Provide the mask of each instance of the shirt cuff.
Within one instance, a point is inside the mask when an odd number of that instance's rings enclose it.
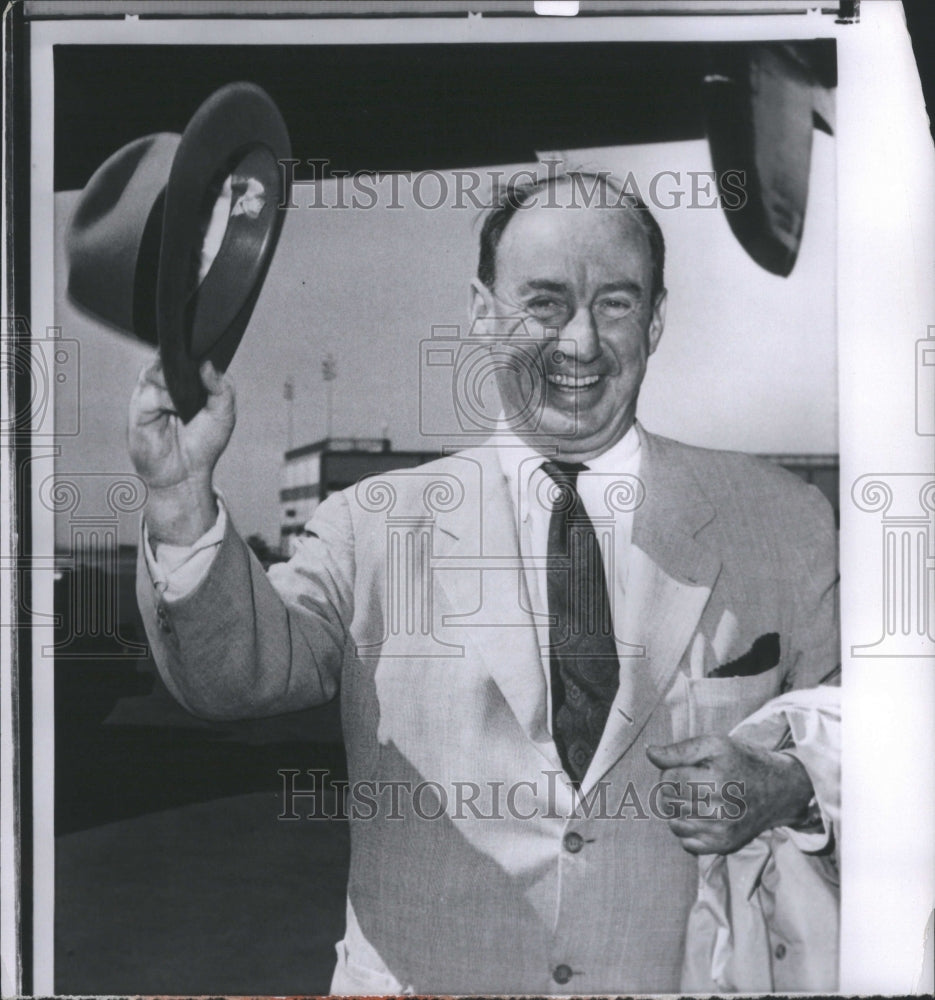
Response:
[[[193,592],[206,577],[226,532],[228,515],[222,497],[215,493],[218,509],[218,516],[214,525],[190,546],[180,546],[157,542],[153,551],[145,519],[142,526],[144,556],[153,584],[163,601],[170,603],[181,600]]]
[[[790,841],[800,850],[805,853],[816,853],[827,848],[831,841],[833,828],[831,818],[825,813],[817,794],[813,794],[804,819],[795,826],[783,827]],[[808,764],[795,751],[795,747],[781,752],[796,759],[809,772]]]

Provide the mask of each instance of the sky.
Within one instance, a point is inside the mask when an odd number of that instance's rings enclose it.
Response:
[[[441,450],[447,430],[456,426],[449,371],[424,365],[425,343],[439,327],[465,336],[481,211],[469,205],[454,207],[456,182],[449,172],[425,178],[416,199],[413,185],[400,185],[394,198],[381,186],[373,208],[335,207],[341,200],[332,181],[319,190],[299,184],[254,314],[230,370],[238,395],[238,425],[215,476],[241,532],[279,540],[278,499],[284,449],[325,437],[328,417],[320,363],[329,352],[335,360],[333,431],[336,436],[389,436],[397,449]],[[715,207],[661,208],[655,212],[667,241],[668,312],[665,331],[644,383],[637,415],[648,429],[694,444],[762,453],[834,453],[837,449],[835,286],[835,145],[831,136],[815,131],[805,230],[798,260],[789,278],[773,276],[752,262],[730,231],[724,213]],[[126,446],[126,412],[136,374],[152,353],[149,347],[99,324],[68,301],[64,235],[79,192],[61,192],[55,198],[56,260],[56,325],[80,347],[80,433],[62,440],[56,471],[131,472]],[[567,164],[632,176],[645,198],[655,174],[672,171],[657,188],[660,202],[676,201],[673,191],[691,188],[689,172],[712,170],[705,140],[558,152]],[[120,542],[133,543],[137,533],[135,516],[120,519]],[[283,386],[288,378],[295,386],[292,441]],[[443,184],[449,196],[440,208],[425,207],[440,200]]]

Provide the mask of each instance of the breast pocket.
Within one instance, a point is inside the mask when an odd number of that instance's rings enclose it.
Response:
[[[769,700],[781,693],[783,677],[781,663],[769,669],[751,676],[689,678],[683,676],[685,684],[686,712],[683,718],[687,724],[687,737],[705,734],[724,735]]]

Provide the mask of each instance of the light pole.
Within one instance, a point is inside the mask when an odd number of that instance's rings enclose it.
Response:
[[[326,384],[327,393],[326,414],[327,421],[326,430],[326,436],[329,440],[332,435],[333,403],[333,383],[336,378],[336,363],[333,355],[329,352],[325,356],[322,362],[322,377]]]
[[[293,412],[294,390],[294,384],[291,377],[284,382],[283,395],[287,405],[287,450],[293,449]]]

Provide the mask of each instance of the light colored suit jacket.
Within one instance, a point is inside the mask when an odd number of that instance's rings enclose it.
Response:
[[[659,774],[644,749],[705,732],[724,733],[783,689],[813,686],[838,663],[835,532],[830,509],[818,491],[772,465],[742,455],[691,448],[641,431],[643,499],[635,514],[628,558],[624,607],[613,609],[621,661],[619,692],[582,790],[598,803],[589,816],[576,806],[548,729],[546,683],[520,564],[514,508],[493,447],[473,449],[417,469],[368,480],[323,502],[310,525],[313,533],[290,562],[265,573],[231,528],[206,578],[190,596],[163,608],[143,567],[138,596],[157,662],[169,690],[193,712],[216,718],[272,714],[323,702],[340,691],[349,776],[377,804],[352,813],[347,935],[340,945],[333,989],[340,992],[575,993],[677,991],[687,915],[697,888],[697,861],[683,852],[654,807]],[[710,677],[712,669],[745,653],[767,632],[780,636],[779,662],[751,676]]]

